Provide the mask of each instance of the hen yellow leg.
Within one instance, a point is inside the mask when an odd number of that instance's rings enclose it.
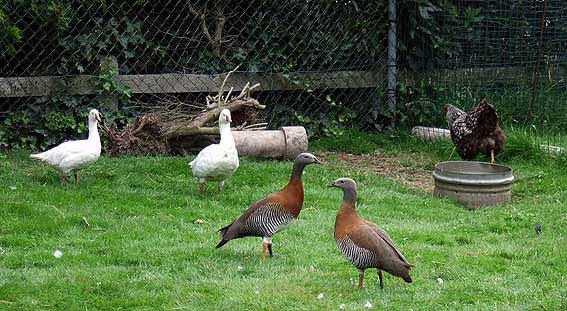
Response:
[[[448,159],[448,160],[452,160],[451,159],[456,149],[456,145],[452,150],[450,155]]]
[[[491,149],[491,164],[495,164],[495,156],[494,151],[495,150]]]

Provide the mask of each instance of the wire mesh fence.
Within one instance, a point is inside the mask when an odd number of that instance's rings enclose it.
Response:
[[[273,128],[285,124],[308,123],[314,133],[327,132],[344,125],[366,126],[369,122],[368,109],[382,99],[379,91],[383,85],[386,23],[378,17],[383,15],[384,5],[370,1],[289,1],[284,4],[278,1],[152,1],[52,1],[48,3],[30,0],[9,0],[0,5],[0,42],[5,46],[0,57],[1,77],[19,77],[24,79],[4,79],[2,93],[2,119],[10,119],[5,123],[16,124],[18,130],[5,130],[0,144],[20,144],[27,147],[50,144],[78,129],[83,129],[81,124],[64,124],[90,105],[102,106],[100,110],[112,111],[116,119],[141,112],[133,103],[158,104],[166,102],[200,103],[196,109],[200,109],[208,93],[217,92],[223,73],[238,67],[225,89],[243,87],[246,81],[262,84],[254,96],[268,107],[260,116]],[[49,131],[64,130],[48,139],[44,132],[34,133],[33,122]],[[47,113],[58,120],[33,115]],[[111,102],[105,99],[109,93],[115,95]],[[329,113],[334,117],[323,121]]]
[[[99,107],[115,124],[124,125],[129,118],[145,111],[142,107],[184,103],[187,110],[203,110],[207,95],[217,92],[225,73],[239,66],[227,84],[237,92],[247,82],[262,84],[253,95],[268,108],[254,115],[254,122],[267,122],[269,127],[298,124],[306,126],[312,135],[338,135],[345,126],[376,131],[392,125],[411,128],[416,125],[446,127],[443,111],[446,102],[468,110],[485,97],[497,107],[503,127],[535,132],[548,145],[566,145],[561,135],[565,128],[567,107],[562,100],[566,87],[563,79],[567,40],[567,3],[560,0],[481,1],[463,0],[399,0],[397,24],[398,82],[396,111],[388,111],[386,101],[388,2],[355,0],[251,1],[157,1],[5,0],[0,8],[0,147],[42,148],[85,131],[86,107]]]
[[[567,147],[567,141],[564,136],[567,123],[567,106],[563,100],[566,94],[565,73],[567,37],[567,2],[558,0],[506,1],[501,0],[463,1],[442,1],[419,10],[413,10],[414,20],[422,20],[418,25],[400,24],[402,34],[408,37],[399,41],[404,42],[415,40],[415,45],[407,47],[403,46],[399,65],[412,72],[401,79],[399,93],[400,101],[413,108],[416,124],[446,126],[443,111],[443,104],[448,103],[467,110],[473,108],[485,97],[498,111],[500,122],[506,131],[538,139],[537,144]],[[421,27],[423,32],[436,32],[434,37],[412,34],[410,27]]]

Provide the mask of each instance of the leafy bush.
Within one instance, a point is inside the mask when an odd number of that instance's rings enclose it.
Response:
[[[96,108],[102,110],[106,123],[111,120],[123,125],[132,114],[127,108],[117,111],[107,108],[101,97],[94,96],[90,97],[80,96],[55,96],[34,99],[30,104],[24,105],[18,109],[13,109],[0,123],[0,149],[7,149],[22,148],[30,150],[42,150],[60,143],[68,139],[85,138],[88,131],[87,118],[89,109]]]
[[[15,45],[20,42],[22,38],[21,29],[16,26],[7,15],[5,11],[5,5],[0,4],[0,46],[4,47],[6,53],[11,55],[15,54],[16,50]]]
[[[320,112],[311,115],[311,116],[295,112],[294,116],[297,121],[293,123],[301,124],[306,127],[309,137],[340,137],[345,133],[345,129],[353,127],[355,119],[357,118],[357,113],[345,105],[341,102],[337,102],[328,94],[323,101],[320,101],[320,105],[325,105],[319,108]]]

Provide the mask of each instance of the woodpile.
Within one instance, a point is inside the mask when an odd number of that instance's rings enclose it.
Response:
[[[116,125],[101,125],[106,140],[105,151],[112,156],[123,154],[140,155],[175,154],[183,154],[200,149],[216,140],[218,129],[214,124],[217,120],[220,113],[223,109],[229,109],[233,114],[244,113],[247,117],[236,130],[262,130],[266,128],[266,123],[257,123],[258,117],[257,110],[265,109],[265,105],[260,104],[251,94],[260,84],[251,85],[247,82],[238,95],[233,96],[233,88],[228,89],[225,96],[225,85],[228,78],[239,68],[237,67],[225,75],[219,90],[215,96],[207,95],[205,103],[190,104],[173,100],[169,101],[162,101],[157,104],[138,103],[140,107],[146,112],[119,130]]]

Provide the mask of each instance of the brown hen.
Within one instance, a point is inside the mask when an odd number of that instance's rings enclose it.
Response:
[[[480,152],[491,159],[491,163],[495,163],[495,156],[503,149],[506,139],[506,137],[499,125],[498,116],[495,108],[484,99],[477,106],[467,113],[454,106],[449,104],[445,105],[444,110],[448,124],[452,140],[461,158],[465,160],[473,160]]]

